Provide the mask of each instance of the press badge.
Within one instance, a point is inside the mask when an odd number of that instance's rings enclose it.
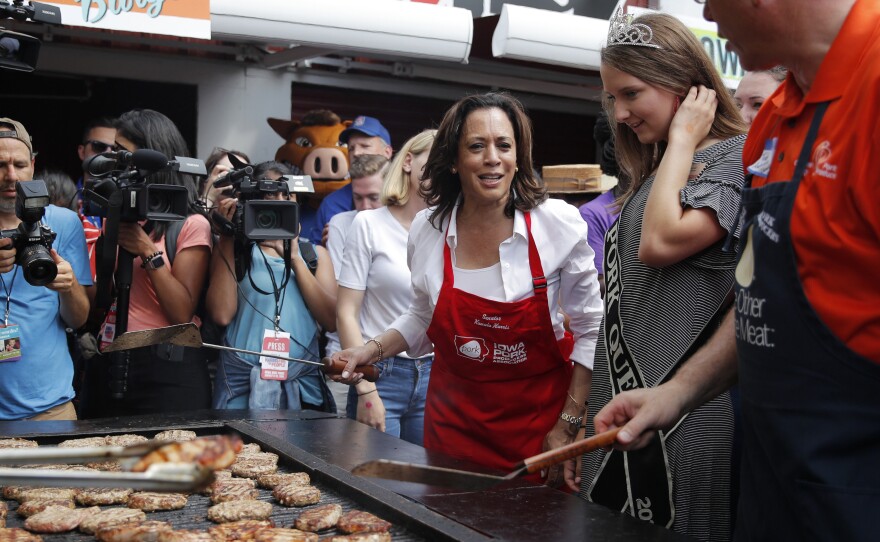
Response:
[[[99,336],[99,350],[102,351],[113,342],[115,338],[116,330],[115,322],[117,313],[116,306],[116,300],[111,304],[104,322],[101,325]]]
[[[0,362],[6,362],[19,361],[21,358],[21,337],[19,325],[15,324],[6,325],[0,324]]]
[[[753,164],[747,167],[747,171],[751,174],[759,177],[768,178],[773,159],[775,155],[778,141],[778,137],[774,137],[766,141],[763,152],[757,161]]]
[[[261,354],[270,354],[288,357],[290,353],[290,334],[287,332],[278,332],[273,329],[267,329],[264,333]],[[260,356],[261,372],[261,379],[266,380],[278,380],[283,381],[287,379],[288,373],[288,361],[270,357]]]

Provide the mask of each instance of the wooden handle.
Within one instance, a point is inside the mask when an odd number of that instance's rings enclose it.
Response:
[[[586,439],[527,458],[523,462],[527,473],[531,474],[546,468],[591,451],[612,445],[615,441],[620,428],[616,428]]]
[[[324,366],[322,370],[325,374],[340,375],[343,371],[346,365],[346,363],[340,360],[335,362],[328,357],[321,359]],[[379,378],[379,370],[373,365],[363,365],[355,368],[355,371],[362,373],[367,381],[374,382]]]

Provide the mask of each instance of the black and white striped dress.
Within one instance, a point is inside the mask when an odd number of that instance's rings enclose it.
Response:
[[[648,267],[639,261],[638,255],[644,209],[654,180],[652,175],[626,203],[616,226],[616,242],[612,227],[606,236],[606,258],[611,254],[614,242],[619,255],[619,315],[623,337],[647,384],[653,386],[659,383],[710,322],[732,287],[736,255],[722,251],[724,240],[676,264],[663,268]],[[691,413],[665,440],[672,479],[672,498],[675,508],[674,530],[704,540],[727,540],[730,536],[730,461],[733,421],[729,395],[725,393]],[[711,208],[716,212],[720,225],[729,232],[735,228],[743,182],[742,151],[745,136],[739,136],[718,143],[695,153],[694,164],[704,164],[703,170],[681,190],[682,207]],[[593,435],[593,416],[610,401],[613,394],[604,326],[609,317],[607,304],[606,316],[599,334],[588,411],[587,436]],[[606,453],[599,451],[583,456],[581,496],[586,498]],[[612,291],[614,278],[606,272],[606,292]]]

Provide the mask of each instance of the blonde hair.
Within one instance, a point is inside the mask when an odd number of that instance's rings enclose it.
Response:
[[[437,130],[426,130],[409,139],[399,151],[391,163],[386,172],[381,195],[381,202],[387,206],[401,206],[406,204],[410,196],[411,186],[411,173],[407,173],[402,169],[407,155],[410,154],[414,157],[430,151],[435,139]]]
[[[685,97],[692,87],[701,85],[716,91],[718,102],[715,117],[709,135],[723,140],[746,133],[748,129],[733,99],[727,91],[719,74],[701,44],[691,31],[675,18],[667,14],[649,13],[637,17],[632,21],[649,26],[653,33],[652,43],[659,45],[660,49],[627,45],[614,45],[603,48],[601,55],[601,62],[678,96]],[[619,199],[620,204],[639,188],[644,181],[659,165],[665,153],[666,141],[647,145],[640,143],[636,134],[619,123],[613,122],[613,134],[619,164],[632,180],[630,187]],[[603,104],[609,119],[614,119],[613,103],[606,98]]]

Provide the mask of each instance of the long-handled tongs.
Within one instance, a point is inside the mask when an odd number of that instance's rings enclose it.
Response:
[[[186,323],[159,328],[124,333],[103,349],[103,353],[125,350],[164,343],[195,348],[202,347],[267,357],[317,366],[326,374],[335,375],[341,374],[345,366],[344,362],[339,361],[335,362],[328,357],[323,358],[321,362],[230,347],[202,342],[198,327],[193,323]],[[378,369],[371,365],[357,367],[357,372],[362,373],[367,381],[375,382],[379,375]]]
[[[0,465],[34,465],[97,462],[120,459],[121,472],[112,472],[46,469],[34,468],[0,468],[0,485],[15,485],[41,487],[121,487],[142,490],[176,492],[195,491],[211,483],[214,478],[213,471],[195,463],[154,463],[143,472],[128,472],[138,459],[156,449],[170,443],[166,441],[149,441],[128,446],[117,446],[70,448],[48,447],[5,449],[0,450]]]

